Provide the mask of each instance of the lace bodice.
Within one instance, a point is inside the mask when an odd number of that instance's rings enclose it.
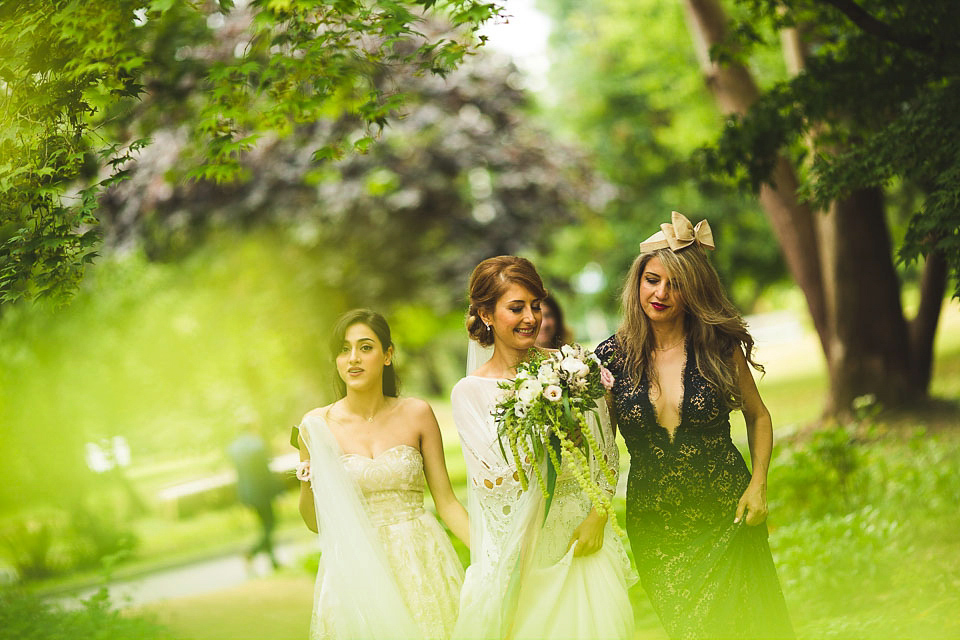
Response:
[[[424,513],[423,500],[424,489],[423,462],[421,452],[414,447],[407,445],[397,445],[372,458],[357,454],[346,454],[340,457],[344,468],[360,489],[372,524],[379,526],[398,523],[418,517]]]
[[[730,438],[729,408],[721,395],[700,373],[692,343],[688,338],[682,379],[681,422],[671,434],[660,424],[649,394],[649,381],[645,374],[636,385],[626,374],[626,357],[615,335],[599,345],[595,352],[617,378],[612,391],[619,427],[631,456],[625,508],[627,531],[645,590],[671,638],[734,637],[792,637],[790,625],[767,540],[766,524],[752,527],[734,521],[737,505],[751,478],[744,459]]]

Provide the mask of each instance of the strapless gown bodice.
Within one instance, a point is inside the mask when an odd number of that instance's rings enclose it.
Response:
[[[382,452],[373,458],[357,454],[345,454],[341,459],[348,474],[361,490],[366,508],[372,523],[376,526],[392,525],[417,518],[424,514],[424,483],[422,455],[418,449],[407,445],[398,445]]]
[[[376,531],[404,602],[425,638],[449,638],[456,619],[464,571],[447,534],[433,514],[424,507],[425,484],[421,451],[409,445],[397,445],[372,458],[356,454],[341,455],[340,460],[349,477],[354,481],[361,492],[365,509]],[[336,634],[323,615],[325,603],[336,596],[321,586],[320,602],[315,613],[312,638],[335,638]]]

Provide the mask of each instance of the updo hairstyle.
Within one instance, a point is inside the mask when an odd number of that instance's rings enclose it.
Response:
[[[466,326],[469,336],[485,347],[493,344],[493,329],[485,325],[479,315],[482,309],[491,315],[494,311],[497,301],[511,285],[516,284],[525,288],[537,298],[543,300],[548,294],[533,264],[525,258],[509,255],[487,258],[477,265],[470,277],[469,286],[469,307],[467,315]]]

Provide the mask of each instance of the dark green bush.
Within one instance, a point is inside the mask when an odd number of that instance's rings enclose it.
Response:
[[[62,509],[44,508],[29,510],[0,523],[0,550],[13,566],[22,580],[35,580],[70,571],[98,567],[107,557],[128,554],[136,547],[137,541],[130,525],[113,509],[108,506],[79,505],[68,512]]]

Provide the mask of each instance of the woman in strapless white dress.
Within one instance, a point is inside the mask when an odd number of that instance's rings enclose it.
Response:
[[[468,544],[469,530],[466,511],[455,497],[447,472],[439,427],[430,405],[419,399],[398,397],[389,327],[381,315],[365,309],[347,312],[337,323],[331,344],[336,355],[338,401],[307,413],[300,426],[301,478],[300,512],[309,529],[319,532],[321,555],[310,638],[449,638],[456,621],[463,568],[440,522],[423,507],[424,479],[429,487],[439,516],[459,538]]]

